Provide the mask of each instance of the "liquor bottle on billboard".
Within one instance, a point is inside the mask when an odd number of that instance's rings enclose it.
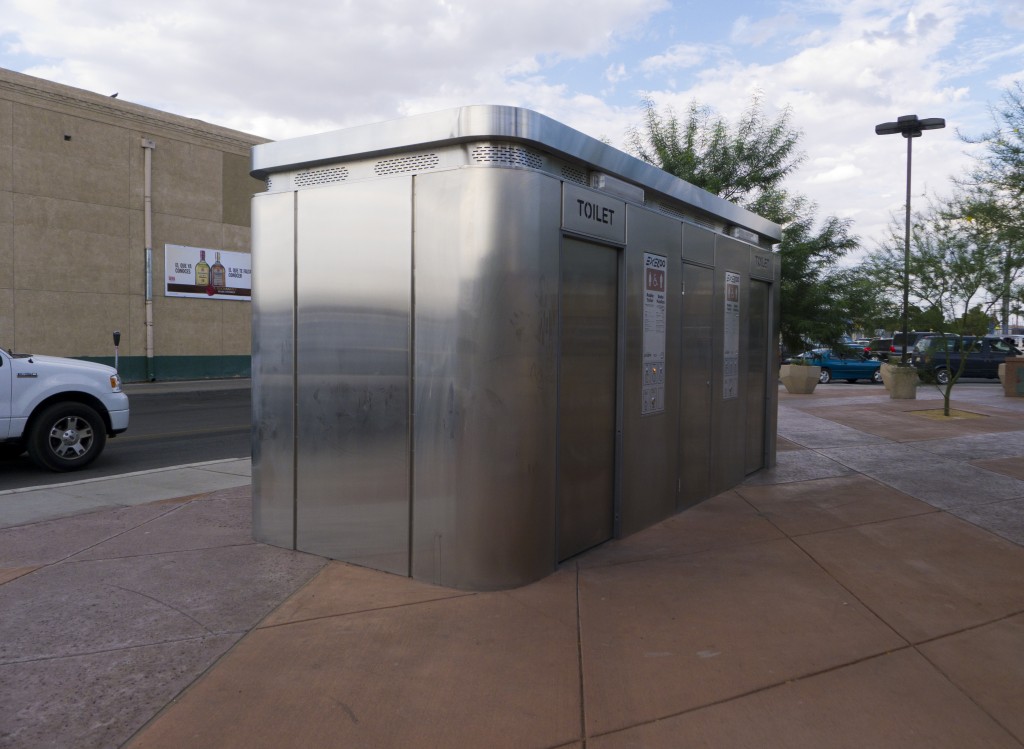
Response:
[[[220,257],[220,253],[216,251],[215,261],[211,269],[212,285],[216,288],[222,288],[226,287],[226,268],[221,264]]]
[[[200,249],[200,261],[195,265],[194,274],[195,285],[199,287],[205,287],[210,285],[210,279],[211,269],[205,258],[205,251]]]

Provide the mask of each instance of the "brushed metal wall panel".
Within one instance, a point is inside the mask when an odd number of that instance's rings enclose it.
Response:
[[[677,504],[678,509],[690,506],[710,496],[711,431],[713,310],[714,294],[714,270],[684,262],[681,331],[681,365],[679,409],[680,440],[679,496]]]
[[[562,241],[561,272],[558,395],[558,559],[565,559],[611,538],[614,530],[618,356],[619,292],[619,249],[566,238]]]
[[[746,384],[745,473],[749,474],[766,466],[766,418],[770,343],[769,338],[769,312],[770,290],[769,284],[752,278],[749,287],[747,325],[747,365],[745,369]]]
[[[679,346],[681,307],[681,221],[631,205],[627,207],[627,244],[625,252],[625,284],[623,388],[620,524],[616,535],[628,535],[672,514],[676,506],[678,462],[679,379],[681,370]],[[665,411],[642,416],[643,359],[644,253],[662,254],[667,260]]]
[[[716,235],[715,298],[713,306],[715,338],[713,355],[714,369],[712,383],[712,472],[711,491],[713,495],[738,485],[745,476],[745,437],[748,389],[746,377],[739,376],[736,397],[725,398],[723,390],[723,367],[725,320],[725,274],[729,271],[740,275],[739,372],[744,373],[749,362],[748,344],[749,332],[747,322],[750,310],[749,247],[743,243],[728,237]]]
[[[555,566],[555,410],[560,182],[529,170],[482,168],[417,176],[415,186],[415,351],[414,480],[412,570],[415,578],[456,587],[490,589],[518,586],[548,574]]]
[[[296,480],[298,548],[393,573],[409,575],[409,394],[411,305],[412,177],[403,176],[356,184],[339,184],[297,192],[297,435]]]
[[[294,268],[295,257],[294,236],[294,194],[288,193],[278,195],[258,194],[252,200],[252,443],[253,535],[256,540],[280,546],[294,548]]]

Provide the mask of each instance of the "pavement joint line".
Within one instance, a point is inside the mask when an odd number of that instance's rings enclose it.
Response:
[[[58,489],[66,487],[134,477],[188,468],[198,468],[249,459],[242,457],[200,462],[114,475],[46,485],[41,485],[4,490],[0,490],[0,496],[17,494],[49,489]]]

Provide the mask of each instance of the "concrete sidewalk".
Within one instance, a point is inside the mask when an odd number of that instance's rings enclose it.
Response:
[[[615,540],[573,559],[543,581],[507,592],[466,593],[251,542],[247,485],[0,530],[0,741],[0,747],[694,747],[1024,747],[1024,399],[1005,398],[995,384],[962,384],[954,390],[958,419],[938,419],[936,391],[923,387],[916,401],[891,401],[880,386],[840,384],[801,397],[780,393],[779,464],[734,489],[627,539]]]

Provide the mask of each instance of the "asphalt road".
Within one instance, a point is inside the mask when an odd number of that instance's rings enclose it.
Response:
[[[193,391],[184,390],[168,392],[133,392],[128,388],[131,412],[129,430],[108,441],[105,450],[92,465],[84,470],[66,473],[54,473],[37,468],[26,454],[14,459],[0,459],[0,490],[12,489],[111,476],[138,471],[215,460],[249,457],[250,453],[250,391],[246,386],[232,389]]]

